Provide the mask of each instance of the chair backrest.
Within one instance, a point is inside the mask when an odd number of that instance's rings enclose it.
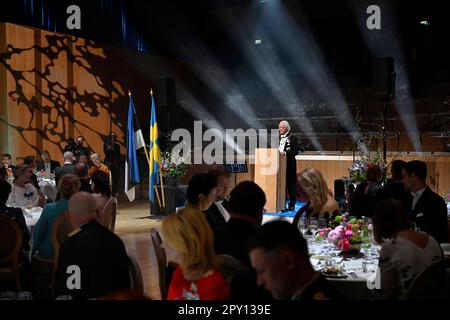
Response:
[[[117,207],[117,199],[113,197],[111,197],[105,205],[99,219],[101,224],[106,227],[111,231],[114,232],[116,219]]]
[[[21,250],[23,238],[21,230],[17,222],[7,215],[5,214],[0,214],[0,264],[6,264],[11,262],[14,264],[18,264],[19,255]]]
[[[134,257],[129,256],[130,263],[129,268],[130,279],[131,289],[137,293],[142,294],[144,293],[143,280],[141,270],[137,262]]]
[[[414,300],[427,300],[446,299],[450,299],[450,258],[446,258],[434,263],[415,278],[408,291],[407,298]]]
[[[219,271],[227,282],[230,284],[233,277],[236,273],[250,273],[250,272],[249,268],[236,258],[230,255],[224,254],[218,254],[217,257],[219,261]]]
[[[73,228],[67,220],[65,214],[61,214],[53,223],[52,228],[52,242],[54,249],[54,257],[55,267],[56,267],[58,263],[59,253],[60,248],[63,242],[67,239],[70,232],[72,232]]]
[[[159,279],[159,283],[160,289],[161,299],[165,300],[167,296],[167,290],[168,286],[167,281],[167,261],[165,252],[162,246],[162,241],[160,236],[158,232],[155,228],[151,228],[151,236],[154,249],[157,260]]]

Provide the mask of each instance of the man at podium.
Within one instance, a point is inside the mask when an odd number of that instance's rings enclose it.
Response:
[[[292,134],[290,131],[290,124],[284,120],[280,122],[278,127],[280,135],[279,152],[284,156],[286,156],[286,186],[288,193],[289,197],[289,201],[288,208],[282,211],[291,211],[295,209],[296,197],[296,161],[295,157],[298,153],[299,149],[298,141]]]

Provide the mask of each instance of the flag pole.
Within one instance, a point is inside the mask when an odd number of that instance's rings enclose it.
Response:
[[[162,200],[163,208],[165,208],[165,201],[164,184],[161,170],[157,170],[159,171],[160,180],[160,184]],[[151,88],[150,93],[150,94],[153,99],[153,91]],[[159,195],[158,196],[159,198]]]
[[[146,147],[145,140],[144,142],[144,151],[147,161],[147,162],[150,168],[150,160],[148,152]],[[135,110],[133,110],[133,114],[135,117],[136,122],[137,126],[137,129],[140,130],[140,126],[139,122],[135,113]],[[162,208],[158,192],[157,194],[157,198],[159,205],[160,208]],[[132,95],[130,89],[129,92],[129,96],[131,99]]]

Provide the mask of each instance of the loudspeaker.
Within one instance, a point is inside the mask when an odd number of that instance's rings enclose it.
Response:
[[[372,77],[372,83],[374,91],[374,94],[384,99],[393,99],[395,96],[395,79],[394,62],[394,58],[390,57],[385,57],[381,58],[376,58],[373,60]]]
[[[340,202],[344,201],[345,203],[345,184],[343,180],[341,179],[336,179],[334,182],[334,194],[336,201]]]
[[[156,92],[157,104],[160,106],[174,106],[175,104],[176,97],[175,86],[175,78],[173,77],[166,77],[168,78],[157,79],[156,82]]]

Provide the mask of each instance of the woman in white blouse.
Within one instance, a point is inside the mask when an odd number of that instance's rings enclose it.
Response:
[[[44,207],[46,203],[46,199],[44,194],[39,190],[36,189],[31,182],[31,168],[27,165],[21,165],[16,167],[14,171],[14,175],[15,179],[6,205],[10,207]]]
[[[380,252],[379,261],[382,297],[386,299],[406,299],[408,291],[415,278],[431,265],[443,258],[442,251],[436,240],[432,237],[424,233],[418,232],[414,230],[410,221],[404,213],[402,204],[398,201],[392,199],[383,201],[377,205],[373,219],[373,230],[374,238],[377,243],[382,245]]]

